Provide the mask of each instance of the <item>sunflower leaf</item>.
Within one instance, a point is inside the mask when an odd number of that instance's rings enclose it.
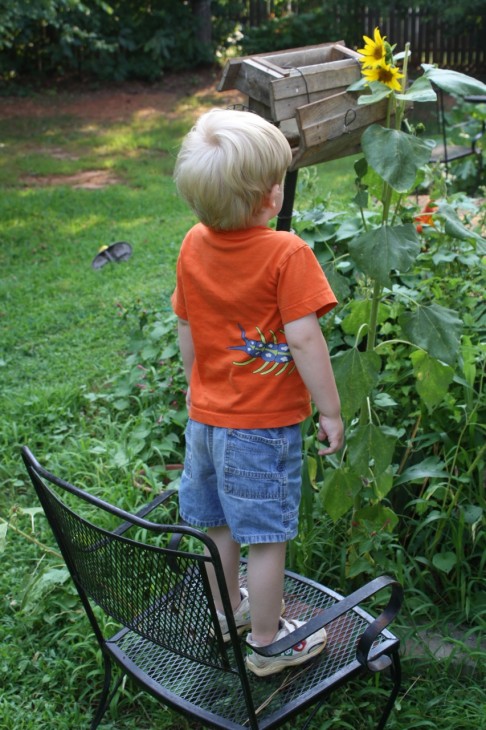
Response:
[[[424,350],[432,357],[448,365],[454,365],[458,354],[462,324],[456,312],[433,303],[434,304],[420,306],[413,312],[405,312],[399,319],[399,324],[409,340]]]
[[[364,131],[361,140],[362,149],[370,166],[395,190],[400,193],[404,193],[413,188],[418,170],[429,162],[431,151],[435,143],[430,140],[423,140],[401,131],[383,127],[377,124],[373,124]]]
[[[370,230],[351,241],[348,246],[351,257],[361,270],[383,286],[391,286],[390,271],[404,272],[409,270],[420,250],[420,244],[414,227],[411,223],[399,226],[383,226],[379,228]]]
[[[456,71],[445,69],[440,69],[435,66],[427,64],[422,64],[426,78],[444,91],[456,96],[479,95],[486,95],[486,84],[474,78]]]
[[[361,352],[354,347],[342,354],[337,355],[332,358],[332,364],[341,399],[342,414],[347,418],[352,418],[361,405],[364,399],[370,394],[377,382],[381,365],[381,360],[378,354],[374,352]]]
[[[374,81],[372,82],[366,82],[368,86],[371,93],[361,95],[358,99],[358,105],[367,105],[376,103],[388,97],[393,91],[386,85],[378,81]]]
[[[436,101],[437,96],[430,82],[426,77],[422,76],[415,80],[410,87],[404,94],[396,93],[395,95],[397,99],[413,102],[431,102]]]

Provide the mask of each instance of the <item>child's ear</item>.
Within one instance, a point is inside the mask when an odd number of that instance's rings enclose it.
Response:
[[[278,184],[274,184],[269,194],[268,198],[270,207],[275,208],[280,200],[281,190],[281,186]]]
[[[267,194],[263,198],[260,209],[257,215],[260,217],[263,216],[266,222],[279,214],[282,204],[282,188],[280,184],[275,184]]]

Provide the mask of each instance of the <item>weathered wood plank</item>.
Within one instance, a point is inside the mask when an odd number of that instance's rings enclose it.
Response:
[[[335,45],[344,46],[344,41],[328,42],[312,46],[299,47],[289,50],[285,50],[272,53],[264,54],[265,58],[281,68],[292,68],[298,66],[303,66],[309,64],[319,63],[331,58]]]
[[[336,42],[334,46],[332,54],[333,54],[333,61],[335,56],[339,58],[343,56],[346,56],[354,60],[359,62],[360,55],[353,49],[346,47],[344,43]]]
[[[248,98],[248,110],[252,111],[265,119],[273,123],[273,120],[271,110],[268,105],[256,100],[253,98]]]
[[[346,59],[304,68],[291,70],[288,76],[272,80],[272,96],[277,101],[291,96],[317,92],[348,85],[360,77],[360,69],[354,61]]]
[[[273,119],[278,122],[295,117],[297,108],[322,100],[339,92],[346,91],[347,85],[342,87],[334,88],[323,91],[322,90],[309,94],[305,93],[300,95],[290,96],[281,100],[277,101],[270,97],[272,116]]]
[[[289,170],[292,171],[308,166],[335,159],[353,154],[357,154],[360,150],[360,140],[364,129],[360,128],[333,140],[324,142],[319,146],[310,148],[306,148],[301,145],[297,148],[292,149],[293,159]]]
[[[239,69],[238,75],[234,81],[233,87],[252,98],[270,107],[270,85],[272,81],[283,77],[281,73],[270,67],[259,62],[259,60],[254,58],[249,58],[244,60]]]
[[[340,40],[335,42],[329,42],[310,47],[302,47],[293,49],[261,54],[256,54],[252,56],[243,56],[233,59],[227,61],[223,70],[222,77],[216,90],[221,91],[237,88],[234,84],[237,78],[243,63],[249,59],[253,59],[261,61],[267,64],[271,64],[285,76],[285,70],[295,67],[299,61],[300,65],[318,63],[326,60],[328,58],[334,60],[335,48],[339,47],[341,53],[345,53],[350,50],[344,46],[344,41]]]
[[[348,134],[355,129],[362,129],[374,123],[384,120],[386,116],[386,100],[384,102],[364,107],[351,107],[345,112],[343,112],[333,117],[328,117],[322,120],[304,128],[299,126],[301,133],[301,145],[309,148],[319,146],[324,143],[337,138]]]
[[[307,128],[328,118],[341,114],[345,114],[350,108],[354,109],[357,105],[357,97],[345,91],[340,92],[336,92],[326,98],[307,105],[303,105],[296,110],[296,117],[300,120],[300,124],[303,129]]]
[[[231,90],[235,88],[235,83],[237,78],[243,61],[242,57],[228,60],[224,66],[221,78],[217,86],[217,91]]]
[[[258,63],[280,74],[285,76],[290,73],[290,69],[283,67],[277,65],[272,62],[266,57],[258,57]]]

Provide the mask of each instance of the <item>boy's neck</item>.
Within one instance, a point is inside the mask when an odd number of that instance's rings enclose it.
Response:
[[[266,216],[259,214],[252,218],[249,222],[249,227],[268,226],[269,221],[273,218],[275,214],[268,216]]]

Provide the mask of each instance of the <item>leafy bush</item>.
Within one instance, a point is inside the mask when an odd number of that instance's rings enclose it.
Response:
[[[431,74],[436,85],[475,84],[473,79],[430,67],[409,89],[396,83],[397,66],[390,66],[384,81],[375,80],[357,103],[370,104],[387,97],[389,108],[387,120],[395,118],[394,128],[375,124],[366,129],[361,140],[364,158],[357,161],[354,211],[329,211],[320,206],[297,217],[296,231],[313,246],[343,304],[325,327],[347,427],[347,445],[340,458],[317,459],[310,450],[306,454],[306,493],[301,523],[300,545],[316,516],[324,511],[340,529],[340,538],[346,545],[343,567],[348,578],[384,570],[400,571],[404,580],[422,588],[433,591],[438,603],[459,600],[461,613],[469,618],[484,610],[480,576],[484,559],[482,545],[486,503],[482,491],[485,467],[483,382],[484,378],[484,345],[481,340],[486,308],[481,302],[482,278],[486,241],[479,233],[484,227],[484,210],[479,214],[476,201],[448,195],[445,181],[439,174],[424,210],[413,203],[412,194],[426,175],[430,144],[400,129],[407,101],[428,101],[434,94],[427,75]],[[383,65],[371,71],[380,74]],[[306,431],[312,436],[314,423]],[[297,560],[307,559],[305,552]]]
[[[451,210],[469,210],[467,218],[472,221],[478,203],[461,196],[440,202],[433,216],[433,225],[423,226],[421,250],[414,265],[407,273],[395,275],[380,300],[377,318],[376,344],[371,358],[366,351],[368,330],[365,324],[372,308],[370,282],[357,265],[350,245],[362,229],[359,214],[338,215],[321,204],[294,217],[296,231],[312,245],[342,303],[325,327],[348,425],[347,456],[341,461],[317,462],[310,452],[306,455],[311,488],[320,492],[317,504],[311,500],[308,506],[313,519],[324,509],[338,526],[351,507],[353,511],[351,535],[340,539],[349,541],[347,576],[384,569],[396,570],[397,554],[405,550],[423,565],[416,579],[429,580],[431,572],[440,591],[450,579],[465,580],[463,556],[468,554],[471,573],[479,569],[482,553],[479,543],[485,505],[480,496],[484,469],[484,402],[480,399],[484,377],[484,346],[480,343],[486,310],[481,300],[484,244],[471,228],[462,241],[445,233],[439,211],[442,206],[450,220],[455,220]],[[410,202],[403,211],[405,219],[421,218],[420,208]],[[359,416],[363,395],[368,392],[363,420]],[[306,535],[310,524],[303,524]]]
[[[110,455],[113,468],[133,468],[140,482],[154,488],[167,477],[167,464],[182,463],[184,448],[183,434],[187,417],[185,398],[187,385],[180,360],[175,316],[146,310],[137,303],[122,314],[135,325],[127,347],[128,353],[125,366],[115,380],[102,392],[91,392],[85,395],[91,406],[91,415],[97,423],[112,422],[117,425],[123,436],[118,438],[118,448]]]
[[[155,3],[115,0],[43,0],[37,3],[21,0],[11,3],[7,0],[0,0],[0,79],[13,80],[17,77],[37,75],[42,78],[50,78],[54,75],[91,75],[98,78],[121,80],[136,77],[147,79],[157,78],[166,69],[179,70],[210,60],[207,49],[196,40],[195,20],[187,3],[172,3],[167,0]]]
[[[233,0],[212,0],[210,18],[205,19],[211,26],[212,42],[208,43],[199,37],[200,26],[194,2],[110,0],[0,0],[0,79],[9,82],[25,78],[51,81],[56,76],[122,80],[129,78],[157,79],[164,71],[189,68],[202,63],[212,63],[229,50],[249,54],[313,44],[342,39],[350,45],[358,37],[363,25],[363,4],[358,0],[334,0],[325,4],[317,0],[294,3],[284,2],[260,3],[256,13],[251,12],[258,4]],[[481,33],[483,28],[481,0],[471,0],[445,7],[437,0],[419,2],[424,23],[434,23],[438,13],[449,22],[445,33]],[[379,17],[387,18],[391,8],[385,0],[377,0],[371,9]],[[394,4],[394,10],[406,20],[409,6],[408,0],[401,0]]]
[[[448,143],[455,144],[470,149],[475,144],[476,154],[457,160],[450,164],[450,190],[467,192],[474,194],[477,190],[478,185],[481,181],[482,174],[486,164],[486,135],[484,131],[486,124],[486,104],[471,104],[458,98],[450,111],[445,114],[448,133]]]
[[[334,41],[340,37],[340,24],[337,16],[327,9],[319,8],[309,13],[292,14],[281,17],[273,17],[259,26],[251,28],[245,30],[240,42],[242,53],[248,55],[318,44],[328,41]]]

